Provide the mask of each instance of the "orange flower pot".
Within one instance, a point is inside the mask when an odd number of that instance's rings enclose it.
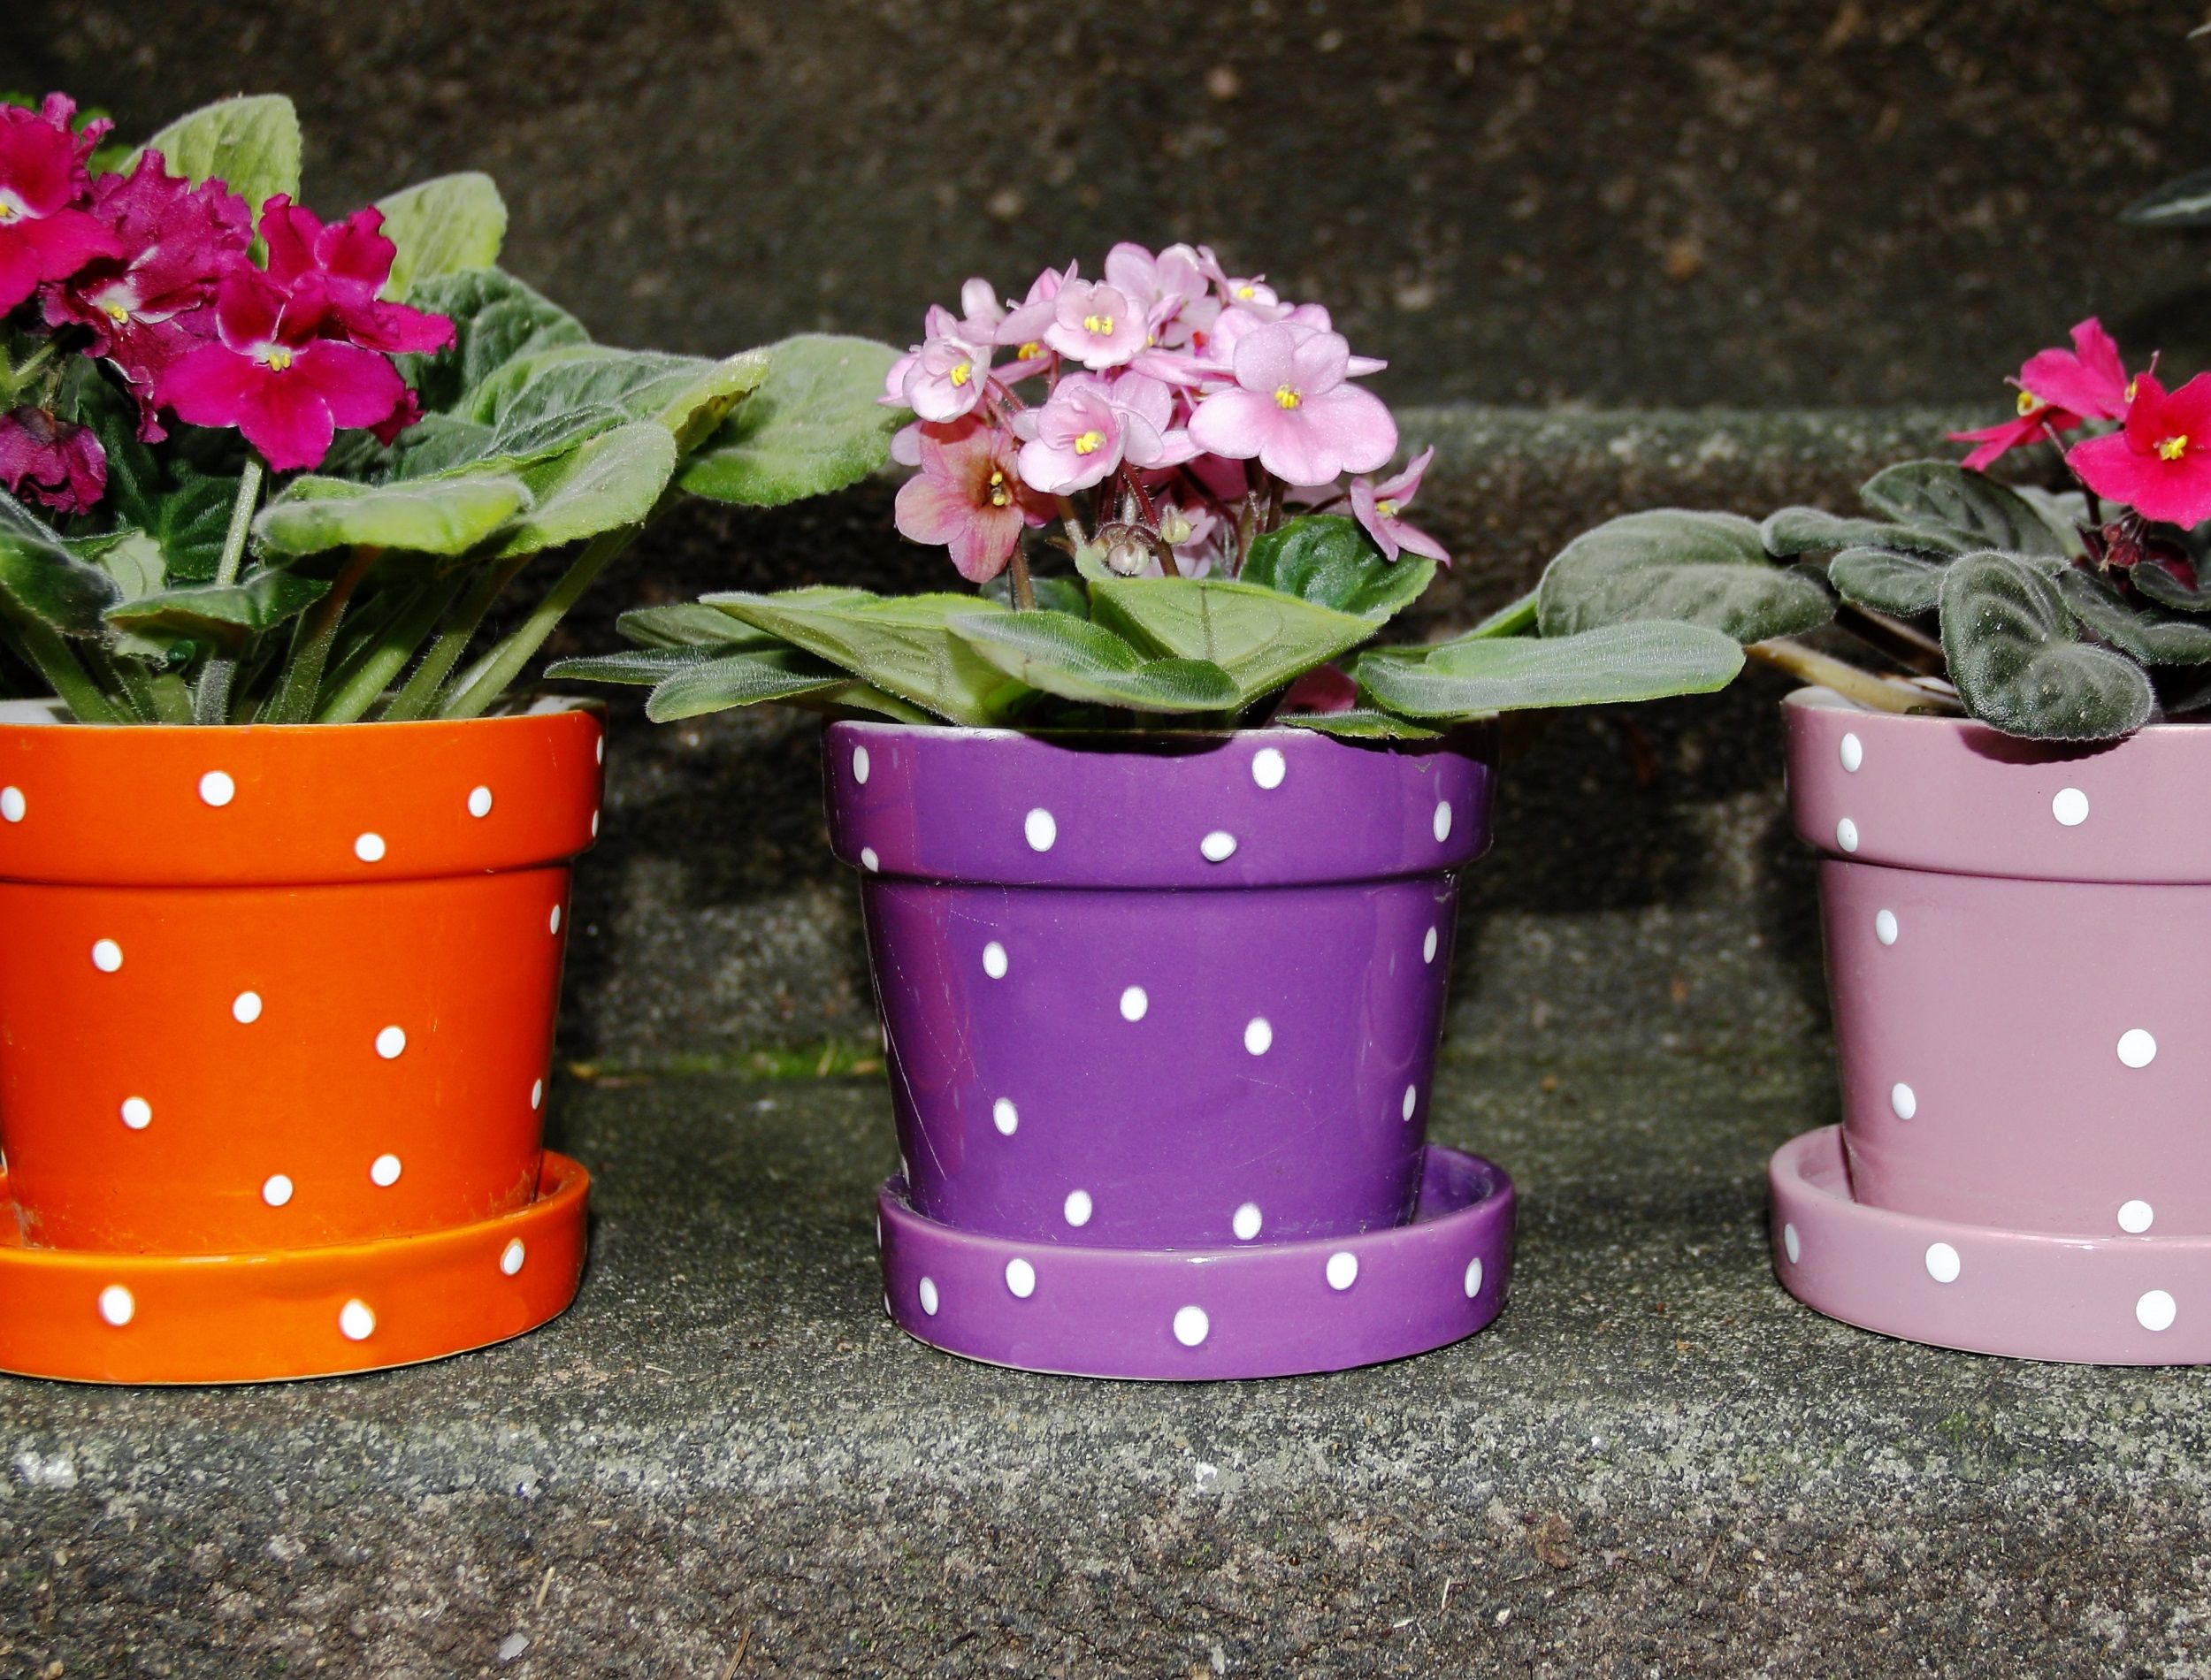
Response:
[[[45,703],[0,705],[0,1371],[86,1380],[149,1383],[259,1380],[359,1371],[432,1358],[520,1334],[557,1315],[574,1298],[585,1253],[587,1174],[542,1147],[542,1117],[565,940],[570,863],[598,831],[604,724],[597,709],[567,706],[481,721],[333,727],[91,728],[57,723]]]

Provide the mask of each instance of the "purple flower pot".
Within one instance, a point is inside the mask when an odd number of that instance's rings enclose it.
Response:
[[[1494,767],[1486,730],[1419,747],[1358,747],[1300,730],[1043,737],[1000,731],[840,722],[826,731],[828,815],[836,855],[859,868],[904,1169],[881,1193],[887,1305],[920,1340],[991,1363],[1082,1374],[1172,1378],[1254,1376],[1347,1367],[1425,1350],[1473,1333],[1502,1306],[1513,1226],[1511,1182],[1487,1163],[1425,1143],[1427,1101],[1449,972],[1457,870],[1488,846]]]
[[[2032,1357],[2114,1363],[2211,1363],[2211,1132],[2204,1112],[2211,1042],[2201,1023],[2202,956],[2211,941],[2211,727],[2159,725],[2117,744],[2087,747],[2022,742],[1969,721],[1869,714],[1819,690],[1786,702],[1792,813],[1799,835],[1821,851],[1821,893],[1845,1119],[1786,1144],[1772,1161],[1776,1264],[1785,1286],[1812,1306],[1850,1322],[1937,1345]]]

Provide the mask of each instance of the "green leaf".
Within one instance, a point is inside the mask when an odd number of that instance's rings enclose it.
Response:
[[[879,405],[885,375],[897,353],[886,346],[855,337],[806,335],[769,346],[767,378],[685,466],[678,483],[690,493],[719,500],[769,508],[844,488],[882,467],[887,462],[890,435],[907,417],[905,411]]]
[[[1457,639],[1483,639],[1519,635],[1534,630],[1537,625],[1541,588],[1532,590],[1484,617]]]
[[[1374,630],[1372,621],[1241,581],[1152,578],[1093,580],[1091,593],[1093,620],[1159,657],[1207,661],[1227,672],[1236,686],[1239,705],[1273,691],[1367,640]]]
[[[1080,618],[1090,617],[1090,599],[1087,589],[1080,579],[1054,575],[1031,577],[1031,584],[1037,607],[1068,614]],[[1013,603],[1012,575],[1009,569],[985,582],[980,589],[983,596],[1010,608]]]
[[[532,494],[516,477],[487,473],[375,485],[311,476],[297,478],[255,519],[254,530],[264,554],[290,558],[357,545],[450,557],[472,551],[532,505]]]
[[[113,579],[123,599],[127,599],[160,591],[166,582],[165,559],[157,540],[142,531],[126,530],[102,540],[96,553],[87,555]]]
[[[715,363],[700,358],[579,344],[510,361],[468,396],[467,417],[493,425],[497,434],[512,434],[583,409],[614,409],[631,420],[654,421],[687,447],[719,424],[733,405],[757,386],[767,371],[765,360],[754,352]]]
[[[496,262],[508,225],[508,211],[490,176],[471,172],[439,177],[413,186],[378,201],[376,207],[385,217],[382,231],[397,247],[394,261],[382,296],[405,300],[418,283],[454,274],[491,268]]]
[[[417,279],[409,301],[412,306],[448,316],[455,325],[455,343],[433,355],[409,355],[398,358],[401,371],[432,415],[450,411],[509,363],[589,343],[582,323],[519,279],[493,268]],[[401,435],[402,456],[422,436],[424,425]]]
[[[1944,568],[1913,555],[1878,547],[1850,547],[1833,557],[1827,569],[1828,582],[1843,599],[1901,618],[1935,610],[1939,597]]]
[[[1947,462],[1926,460],[1895,464],[1881,471],[1861,488],[1862,500],[1881,515],[1935,536],[1962,539],[1962,546],[2062,560],[2066,554],[2066,536],[2035,505],[1985,475]]]
[[[546,677],[650,687],[679,672],[714,661],[738,651],[751,651],[736,644],[725,642],[718,645],[701,644],[631,649],[607,654],[577,657],[554,662],[544,672]],[[726,629],[742,630],[728,616],[716,614]]]
[[[646,715],[655,722],[673,722],[738,707],[850,690],[853,685],[844,672],[793,647],[782,647],[766,651],[748,651],[692,665],[665,678],[646,699]]]
[[[2127,735],[2147,720],[2154,706],[2154,694],[2142,668],[2118,653],[2081,641],[2057,584],[2030,563],[2008,554],[1980,552],[1955,561],[1944,576],[1939,608],[1943,647],[1951,678],[1971,714],[2011,734],[2038,738],[2096,740]]]
[[[1741,645],[1728,632],[1683,622],[1646,621],[1611,625],[1557,638],[1512,638],[1448,644],[1431,650],[1381,650],[1359,660],[1355,675],[1363,692],[1390,712],[1418,718],[1461,718],[1511,710],[1633,702],[1723,689],[1742,668]]]
[[[1419,740],[1440,738],[1442,731],[1385,712],[1369,708],[1356,708],[1330,714],[1294,713],[1278,714],[1273,721],[1277,725],[1301,729],[1355,741],[1389,740]]]
[[[2131,605],[2106,580],[2076,567],[2061,574],[2056,582],[2066,605],[2079,622],[2124,653],[2148,665],[2192,665],[2211,662],[2211,624],[2192,617]]]
[[[1777,567],[1769,558],[1757,524],[1729,514],[1665,509],[1623,515],[1576,537],[1550,563],[1541,583],[1539,620],[1545,640],[1635,620],[1672,620],[1724,630],[1743,644],[1795,634],[1825,622],[1832,615],[1833,602],[1816,579]]]
[[[1308,515],[1296,518],[1255,539],[1239,577],[1243,583],[1271,588],[1341,612],[1358,615],[1379,625],[1418,598],[1428,585],[1435,569],[1434,561],[1412,555],[1391,561],[1353,518],[1339,515]]]
[[[1909,525],[1842,517],[1809,507],[1790,507],[1769,515],[1760,527],[1761,539],[1769,555],[1790,560],[1802,554],[1860,546],[1923,552],[1947,559],[1975,546],[1960,536]]]
[[[224,99],[180,118],[153,135],[140,150],[157,150],[163,155],[167,172],[196,183],[218,178],[243,199],[256,220],[267,198],[280,193],[296,201],[300,191],[302,135],[292,101],[281,95],[257,95]]]
[[[2163,567],[2151,562],[2142,562],[2134,567],[2129,576],[2138,592],[2161,606],[2188,613],[2211,613],[2211,590],[2189,586]]]
[[[993,724],[1028,698],[1029,691],[1008,677],[949,629],[950,619],[991,610],[980,597],[950,593],[885,598],[844,591],[793,591],[769,596],[740,592],[708,595],[705,602],[853,674],[868,684],[959,724]]]
[[[649,420],[625,425],[595,437],[569,453],[524,469],[519,477],[532,498],[525,510],[485,549],[486,558],[512,558],[641,522],[650,515],[675,470],[677,445],[669,431]]]
[[[1182,659],[1153,660],[1113,631],[1075,615],[1045,609],[952,618],[949,628],[989,661],[1030,687],[1075,701],[1165,714],[1218,712],[1233,709],[1239,700],[1238,688],[1225,671],[1205,661]]]
[[[669,606],[634,609],[621,614],[615,627],[624,638],[647,648],[715,647],[739,642],[753,645],[774,645],[776,638],[743,624],[716,608],[700,603],[685,603]]]
[[[2211,168],[2194,172],[2162,186],[2129,205],[2120,215],[2119,220],[2129,225],[2169,228],[2193,228],[2211,226]]]
[[[309,607],[327,592],[330,584],[281,569],[263,569],[237,584],[197,585],[160,592],[109,607],[107,621],[120,629],[157,639],[185,640],[211,648],[227,658],[239,654],[253,637],[282,623]]]
[[[116,582],[108,573],[75,557],[55,531],[11,496],[0,492],[0,592],[18,610],[70,637],[99,638],[103,632],[103,615],[120,596]]]

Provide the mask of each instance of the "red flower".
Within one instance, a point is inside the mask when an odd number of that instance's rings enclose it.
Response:
[[[2134,382],[2134,395],[2123,429],[2083,441],[2067,454],[2068,462],[2096,494],[2130,506],[2146,518],[2191,528],[2211,515],[2211,374],[2199,374],[2169,394],[2153,373],[2144,372]]]
[[[95,257],[118,255],[115,236],[80,206],[90,190],[85,160],[110,125],[90,123],[81,135],[71,131],[74,103],[60,95],[50,95],[38,112],[11,105],[0,105],[0,314],[27,299],[42,282],[66,278]]]
[[[218,336],[180,358],[162,374],[156,400],[193,425],[236,426],[277,471],[319,465],[338,428],[381,428],[409,410],[409,391],[387,358],[377,351],[321,334],[330,309],[318,276],[310,274],[289,294],[261,271],[238,263],[221,279],[215,306]]]
[[[311,277],[320,281],[333,322],[346,339],[363,347],[388,353],[435,352],[454,341],[454,325],[447,317],[379,300],[379,294],[387,282],[397,248],[381,232],[383,214],[373,207],[361,209],[345,220],[326,226],[309,210],[281,195],[271,197],[263,207],[259,228],[268,250],[267,269],[271,278],[289,290]]]
[[[62,514],[81,512],[96,503],[103,493],[107,473],[105,455],[95,434],[86,426],[63,421],[42,408],[21,407],[0,416],[0,483],[14,494],[26,495]]]

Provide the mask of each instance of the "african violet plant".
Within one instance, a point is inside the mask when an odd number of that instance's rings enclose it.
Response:
[[[914,416],[892,442],[893,458],[918,470],[897,493],[896,524],[909,539],[938,546],[980,592],[886,597],[838,586],[709,595],[695,605],[640,608],[619,622],[638,651],[558,664],[550,675],[652,685],[647,714],[663,721],[766,701],[951,724],[1089,728],[1288,724],[1367,739],[1427,737],[1448,721],[1507,709],[1642,699],[1723,687],[1742,660],[1730,637],[1688,624],[1646,623],[1539,639],[1531,597],[1453,641],[1418,648],[1372,649],[1378,630],[1424,592],[1446,554],[1406,516],[1433,451],[1380,478],[1399,447],[1396,418],[1358,380],[1385,364],[1353,353],[1320,304],[1286,302],[1261,278],[1232,276],[1205,247],[1118,245],[1097,280],[1047,268],[1015,302],[977,278],[962,287],[960,314],[931,307],[923,340],[888,368],[880,401],[884,412]]]
[[[2211,537],[2211,373],[2169,389],[2151,364],[2131,374],[2113,338],[2092,317],[2072,329],[2070,347],[2042,349],[2019,369],[2012,417],[1952,437],[1975,446],[1960,464],[1923,460],[1886,468],[1861,488],[1864,518],[1790,507],[1758,523],[1728,514],[1662,510],[1626,515],[1578,537],[1549,566],[1540,590],[1540,621],[1548,633],[1654,617],[1719,627],[1749,645],[1749,654],[1878,710],[1963,713],[2018,737],[2077,741],[2121,737],[2153,720],[2200,714],[2211,697],[2211,592],[2198,582]],[[2062,478],[2008,486],[1984,475],[2014,450],[2046,448]],[[1873,668],[1827,656],[1793,639],[1831,621],[1873,654]]]
[[[302,136],[285,98],[233,98],[184,118],[131,152],[55,95],[36,110],[0,105],[0,637],[82,722],[292,722],[475,717],[497,703],[594,576],[679,493],[767,505],[838,487],[881,464],[891,428],[871,405],[889,350],[855,340],[801,339],[716,362],[595,345],[577,319],[495,266],[507,217],[493,181],[479,173],[438,178],[327,225],[298,202]],[[509,630],[462,665],[497,604],[537,554],[574,546],[568,565]]]

